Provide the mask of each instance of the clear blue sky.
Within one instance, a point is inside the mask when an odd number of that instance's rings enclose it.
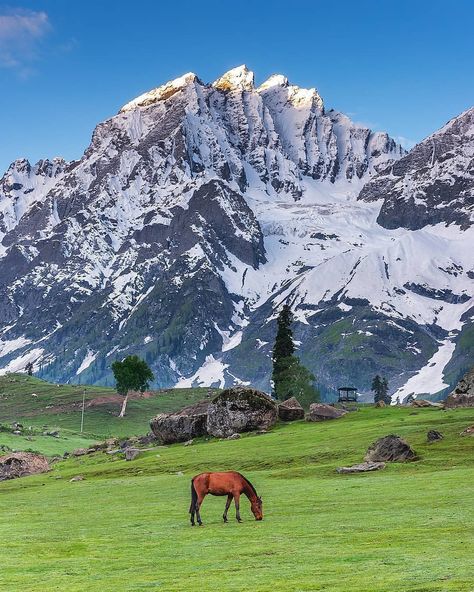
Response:
[[[208,83],[232,67],[245,63],[255,72],[258,83],[274,72],[285,74],[294,84],[317,87],[327,106],[341,110],[354,119],[413,143],[422,139],[457,114],[474,104],[474,0],[375,0],[241,1],[134,0],[37,0],[0,4],[0,176],[13,159],[25,156],[34,162],[42,157],[61,155],[68,159],[79,158],[89,142],[94,125],[115,113],[128,99],[191,70]]]

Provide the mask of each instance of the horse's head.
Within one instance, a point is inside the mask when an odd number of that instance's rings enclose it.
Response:
[[[257,496],[251,504],[251,511],[252,511],[254,515],[256,520],[259,521],[263,519],[263,505],[262,500],[261,498]]]

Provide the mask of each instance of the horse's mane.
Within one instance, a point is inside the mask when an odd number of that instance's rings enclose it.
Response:
[[[249,486],[257,498],[258,496],[258,495],[255,489],[255,488],[249,480],[244,476],[240,473],[238,473],[242,478]]]

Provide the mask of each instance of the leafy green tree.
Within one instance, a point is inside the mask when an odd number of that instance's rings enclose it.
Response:
[[[315,378],[309,370],[303,366],[298,358],[294,355],[295,349],[292,334],[291,325],[293,321],[293,315],[289,305],[285,304],[279,314],[277,321],[277,333],[273,350],[273,371],[272,375],[273,387],[275,395],[279,400],[284,400],[294,396],[303,404],[308,404],[319,400],[319,393],[313,384]]]
[[[119,417],[124,417],[130,391],[137,391],[144,392],[149,386],[149,382],[154,379],[154,375],[146,362],[135,355],[131,355],[120,361],[115,361],[112,365],[112,369],[116,384],[116,391],[124,397],[124,399]]]

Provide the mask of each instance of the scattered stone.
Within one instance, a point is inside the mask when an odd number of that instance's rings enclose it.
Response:
[[[375,407],[377,408],[381,408],[386,407],[386,403],[382,400],[379,400],[379,402],[378,400],[376,404],[375,402]]]
[[[179,478],[180,477],[184,476],[184,473],[181,471],[177,471],[179,472],[176,472],[176,474]]]
[[[46,434],[45,435],[53,437],[58,438],[60,434],[59,435],[59,431],[55,430],[55,431],[46,432]]]
[[[441,440],[443,439],[443,435],[441,432],[434,430],[429,430],[427,434],[427,438],[428,442],[432,442],[436,441]]]
[[[14,430],[13,433],[15,435],[20,435],[23,433],[19,430]]]
[[[400,437],[392,434],[379,439],[370,446],[365,457],[365,461],[372,462],[402,462],[411,461],[417,459],[416,454],[406,441]]]
[[[358,464],[348,467],[339,467],[335,470],[341,474],[357,473],[374,471],[384,469],[386,465],[385,462],[363,462],[365,463]]]
[[[473,435],[474,437],[474,425],[467,427],[460,435],[462,436],[471,435]]]
[[[206,435],[207,431],[206,426],[209,401],[202,401],[187,407],[175,413],[162,413],[153,418],[150,423],[151,429],[155,437],[164,444],[168,444],[187,441],[193,438]]]
[[[143,436],[139,436],[137,439],[137,443],[141,446],[146,446],[150,444],[152,444],[156,442],[156,438],[154,434],[153,433],[149,433],[149,434]]]
[[[107,450],[105,454],[112,455],[123,452],[122,449],[116,449],[112,450]]]
[[[463,377],[458,383],[453,391],[448,396],[445,402],[446,408],[467,407],[474,407],[474,365]]]
[[[411,403],[411,407],[425,408],[429,407],[433,408],[444,409],[445,405],[442,403],[438,402],[434,402],[422,399],[413,399]]]
[[[235,433],[227,437],[227,440],[236,440],[241,438],[241,435],[239,433]]]
[[[291,397],[278,405],[278,415],[280,420],[287,421],[291,421],[300,420],[304,419],[304,409],[295,397]]]
[[[310,405],[309,413],[307,416],[307,421],[322,421],[332,419],[337,419],[345,415],[347,411],[343,409],[338,409],[330,405],[325,404],[321,403],[314,403]]]
[[[87,454],[88,453],[88,449],[82,448],[78,448],[80,449],[77,449],[72,452],[72,456],[77,457],[79,457]]]
[[[227,389],[218,394],[209,404],[207,418],[207,432],[216,437],[226,438],[232,434],[258,430],[266,430],[276,423],[278,413],[276,404],[267,394],[252,388],[239,386]]]
[[[43,455],[27,452],[14,452],[0,457],[0,481],[22,477],[30,475],[43,473],[49,471],[49,465],[47,460]]]
[[[70,479],[69,482],[76,482],[85,480],[83,476],[81,475],[77,475]]]
[[[138,457],[140,453],[140,450],[135,448],[126,448],[125,451],[125,460],[127,461],[131,461]]]
[[[193,445],[194,441],[195,440],[191,439],[189,440],[185,442],[184,441],[184,446],[189,446]]]

